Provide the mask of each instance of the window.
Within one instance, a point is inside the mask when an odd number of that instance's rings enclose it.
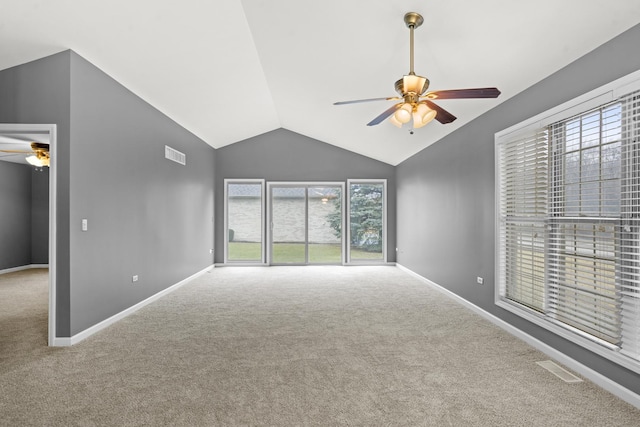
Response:
[[[264,180],[225,180],[225,232],[227,236],[225,240],[225,262],[264,263],[264,211],[263,206]]]
[[[550,198],[550,210],[547,221],[548,235],[548,269],[547,311],[553,318],[612,344],[618,344],[620,339],[620,322],[616,291],[616,226],[620,221],[621,151],[621,102],[615,103],[551,125],[549,146],[551,151]]]
[[[350,262],[360,262],[375,263],[386,262],[386,180],[348,180],[349,202],[348,220],[349,238],[348,253]]]
[[[640,91],[632,91],[627,84],[627,93],[614,99],[612,88],[601,91],[604,95],[586,97],[593,106],[585,107],[585,103],[559,107],[558,113],[536,118],[496,136],[497,221],[496,302],[503,307],[634,370],[640,372]]]
[[[265,189],[265,179],[224,179],[225,201],[224,229],[226,233],[224,263],[277,264],[340,264],[344,263],[377,264],[386,263],[386,179],[355,179],[347,181],[346,199],[344,182],[268,182]]]

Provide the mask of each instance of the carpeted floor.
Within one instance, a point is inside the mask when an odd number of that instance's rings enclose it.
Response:
[[[334,426],[640,426],[640,411],[587,381],[568,385],[535,363],[549,358],[395,267],[250,267],[216,269],[71,348],[46,348],[47,275],[40,270],[0,275],[0,426],[160,426],[164,425],[233,426]]]

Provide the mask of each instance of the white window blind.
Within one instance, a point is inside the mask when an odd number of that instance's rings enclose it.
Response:
[[[640,90],[602,106],[539,128],[525,136],[504,138],[497,146],[499,206],[498,255],[499,299],[579,334],[640,361]]]
[[[615,228],[620,219],[621,137],[622,122],[620,101],[551,125],[550,148],[552,152],[550,190],[552,197],[548,222],[548,314],[555,319],[612,344],[618,344],[620,340],[620,325],[618,301],[616,286],[616,235]]]
[[[545,128],[522,137],[513,140],[500,146],[500,179],[502,183],[500,195],[501,239],[502,248],[500,260],[504,274],[501,284],[501,291],[505,297],[537,310],[543,311],[545,278],[545,245],[544,241],[548,186],[548,133]]]
[[[619,249],[619,292],[621,296],[621,348],[623,353],[635,359],[640,361],[640,91],[625,96],[622,101],[621,195],[620,199],[621,219],[618,231],[620,236]]]

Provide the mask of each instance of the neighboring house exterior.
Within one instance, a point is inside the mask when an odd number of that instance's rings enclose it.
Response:
[[[261,221],[256,220],[262,218],[262,200],[259,186],[235,184],[229,188],[228,199],[228,207],[229,229],[233,231],[233,241],[244,242],[261,241]],[[273,241],[279,243],[305,241],[305,190],[297,187],[274,189],[273,201],[271,205],[274,222],[273,235]],[[308,222],[309,243],[340,244],[341,240],[330,226],[327,216],[336,210],[336,205],[340,200],[339,196],[334,189],[326,189],[314,188],[309,191]]]

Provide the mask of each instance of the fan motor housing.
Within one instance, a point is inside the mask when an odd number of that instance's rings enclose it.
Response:
[[[49,144],[36,142],[33,142],[29,145],[31,145],[32,150],[37,151],[37,150],[41,150],[48,151],[49,149]]]
[[[395,82],[394,86],[397,93],[404,97],[407,95],[412,94],[407,92],[406,92],[404,88],[404,78],[401,78]],[[425,83],[420,92],[415,94],[418,97],[424,93],[430,85],[430,81],[426,78],[425,79]]]

